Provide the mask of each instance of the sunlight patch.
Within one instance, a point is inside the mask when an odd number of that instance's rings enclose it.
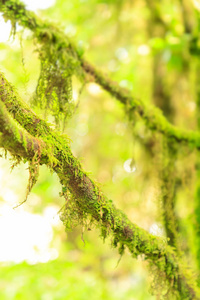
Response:
[[[145,56],[149,54],[150,53],[150,49],[148,45],[143,45],[145,44],[141,45],[140,45],[137,50],[138,54],[142,56]]]
[[[193,3],[196,9],[200,11],[200,0],[193,0]]]
[[[55,4],[55,0],[41,0],[43,1],[39,0],[23,0],[23,2],[26,6],[28,10],[37,11],[35,10],[42,9],[46,9],[50,7]]]
[[[124,170],[129,173],[135,172],[136,170],[136,168],[134,160],[131,158],[127,160],[126,160],[124,164]]]
[[[2,13],[0,13],[0,26],[1,30],[0,35],[0,43],[3,43],[8,41],[10,36],[11,28],[11,22],[9,21],[6,22],[6,24],[3,18]]]
[[[0,208],[0,238],[1,242],[0,255],[0,262],[6,262],[11,261],[16,263],[20,263],[26,261],[31,264],[42,262],[46,262],[50,260],[54,259],[58,257],[58,253],[56,249],[50,248],[50,244],[52,240],[53,236],[53,232],[52,227],[50,223],[47,219],[37,214],[33,214],[25,211],[21,208],[14,210],[6,205],[2,205]]]

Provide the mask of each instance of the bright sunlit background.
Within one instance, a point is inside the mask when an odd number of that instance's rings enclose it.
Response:
[[[58,214],[59,207],[53,205],[46,207],[42,215],[32,213],[28,211],[23,205],[15,209],[14,208],[16,205],[23,201],[23,193],[20,193],[19,189],[15,189],[19,184],[18,180],[19,174],[10,174],[10,169],[6,169],[6,164],[1,162],[0,177],[0,196],[4,201],[6,203],[1,203],[0,212],[0,238],[1,242],[0,253],[0,261],[5,262],[12,262],[19,263],[25,261],[31,264],[41,262],[45,262],[58,257],[58,250],[50,246],[53,238],[53,226],[61,226]],[[0,17],[0,43],[6,43],[12,47],[14,45],[19,47],[19,40],[18,43],[9,40],[11,32],[11,24],[10,20],[5,23],[1,12]],[[37,10],[46,9],[55,4],[54,0],[35,1],[25,0],[24,2],[29,10],[37,12]],[[32,195],[33,199],[35,198],[35,202],[38,203],[42,200],[35,195]],[[1,51],[1,61],[5,59],[5,51]],[[26,183],[24,180],[20,189],[22,189]]]

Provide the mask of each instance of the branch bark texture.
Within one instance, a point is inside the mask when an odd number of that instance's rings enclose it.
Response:
[[[157,266],[163,277],[175,291],[178,290],[180,294],[188,297],[188,299],[199,299],[199,292],[190,273],[173,250],[163,239],[153,236],[130,221],[125,214],[116,208],[112,201],[108,199],[100,190],[97,184],[95,184],[83,170],[80,163],[73,155],[70,149],[68,139],[56,132],[50,129],[45,121],[36,116],[19,98],[15,92],[13,87],[8,83],[3,74],[0,74],[0,129],[3,139],[0,146],[10,151],[13,155],[18,156],[27,161],[32,161],[35,151],[40,151],[40,164],[46,164],[57,174],[63,187],[68,189],[76,200],[80,209],[86,217],[92,219],[101,230],[104,238],[110,233],[113,239],[113,243],[121,252],[126,247],[135,258],[140,254],[144,254],[147,259]]]
[[[179,143],[182,142],[186,143],[195,148],[200,149],[200,133],[195,131],[181,129],[169,123],[160,110],[153,106],[146,106],[143,101],[134,97],[129,90],[120,87],[119,84],[113,81],[107,76],[102,73],[84,59],[77,49],[70,41],[66,35],[50,24],[41,20],[31,12],[26,10],[24,4],[19,1],[11,0],[0,0],[0,10],[3,14],[5,20],[11,20],[14,27],[18,23],[22,26],[31,30],[39,43],[43,44],[47,43],[56,44],[59,51],[68,51],[76,62],[78,67],[80,67],[85,75],[91,81],[93,81],[100,85],[101,87],[127,107],[125,108],[132,112],[137,112],[145,121],[148,128],[152,130],[155,130]]]

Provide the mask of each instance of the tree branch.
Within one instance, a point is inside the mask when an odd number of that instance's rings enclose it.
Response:
[[[0,143],[0,146],[7,149],[14,155],[22,157],[26,160],[32,160],[35,151],[40,149],[41,157],[40,164],[44,163],[57,173],[64,188],[68,188],[72,195],[80,211],[84,214],[85,218],[92,218],[93,222],[100,228],[105,239],[107,234],[111,233],[113,238],[113,244],[123,253],[125,245],[134,257],[140,254],[144,254],[148,260],[154,263],[158,268],[162,277],[167,281],[169,285],[175,292],[177,289],[180,295],[189,299],[199,299],[199,292],[194,282],[193,277],[170,246],[167,245],[163,239],[151,235],[147,232],[131,222],[124,213],[117,209],[111,200],[107,199],[100,190],[97,184],[94,183],[82,169],[81,165],[78,160],[74,157],[70,149],[68,140],[64,137],[49,128],[46,122],[37,117],[19,98],[15,92],[13,87],[8,83],[2,74],[0,74],[0,114],[0,131],[5,139],[8,137],[6,145]],[[14,117],[16,121],[13,120],[10,114]],[[18,123],[25,128],[21,128]],[[22,142],[26,140],[27,143]]]
[[[121,88],[117,83],[111,80],[82,58],[74,45],[69,40],[66,35],[53,26],[40,20],[31,12],[26,10],[24,4],[19,1],[11,0],[0,0],[0,9],[3,13],[4,18],[11,20],[14,27],[17,21],[22,26],[30,29],[34,34],[39,43],[46,44],[44,43],[57,44],[59,51],[70,51],[73,58],[77,60],[77,64],[84,70],[85,75],[89,75],[90,80],[95,82],[126,106],[127,109],[131,112],[136,111],[145,121],[148,128],[155,130],[168,137],[173,139],[177,142],[184,142],[200,150],[200,136],[199,132],[180,129],[168,122],[159,109],[152,106],[147,106],[141,101],[132,96],[131,92],[129,90]],[[66,68],[70,66],[66,66]]]
[[[34,156],[35,152],[40,152],[41,148],[41,145],[43,145],[43,142],[33,137],[28,133],[15,121],[13,119],[9,114],[4,104],[0,100],[0,134],[1,132],[0,139],[0,146],[4,148],[6,150],[10,151],[12,155],[22,157],[28,160],[29,160]]]

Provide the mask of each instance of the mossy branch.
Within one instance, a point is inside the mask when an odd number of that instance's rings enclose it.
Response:
[[[41,155],[40,164],[45,163],[59,176],[64,192],[67,188],[73,196],[75,205],[77,205],[81,215],[88,219],[101,229],[104,239],[108,234],[112,234],[113,245],[117,247],[122,254],[126,246],[134,257],[142,254],[158,268],[161,275],[166,281],[174,292],[177,291],[181,299],[199,299],[199,294],[193,278],[189,271],[183,264],[172,248],[162,239],[152,235],[131,222],[124,213],[117,209],[111,200],[107,199],[100,190],[97,184],[94,183],[82,169],[81,165],[78,160],[74,157],[69,147],[69,143],[65,136],[59,134],[49,128],[46,122],[37,117],[19,98],[12,87],[1,73],[0,80],[0,116],[0,130],[6,144],[1,143],[1,147],[8,149],[13,155],[17,155],[26,160],[31,161],[34,156],[34,151],[40,150]],[[16,119],[12,120],[11,114]]]
[[[163,160],[160,174],[161,180],[161,193],[163,209],[164,224],[165,226],[166,234],[169,239],[169,245],[175,247],[176,251],[180,254],[180,249],[178,237],[178,222],[177,217],[175,211],[175,202],[177,189],[176,186],[176,181],[177,179],[175,175],[176,173],[175,161],[177,157],[177,149],[176,145],[172,144],[168,141],[164,139],[162,147],[163,147],[163,156],[162,160]]]
[[[33,137],[20,126],[19,125],[9,114],[4,104],[0,100],[0,146],[4,148],[6,150],[10,151],[12,155],[20,157],[26,159],[24,160],[29,160],[34,156],[35,152],[36,152],[40,151],[41,145],[44,143]]]
[[[95,82],[126,106],[130,113],[136,111],[145,121],[148,128],[155,130],[179,143],[184,142],[200,150],[200,133],[198,132],[180,129],[177,127],[169,123],[166,118],[162,115],[161,111],[153,106],[147,106],[140,100],[133,97],[130,91],[122,88],[115,82],[111,80],[82,58],[79,52],[73,44],[69,40],[66,35],[50,24],[42,21],[31,12],[26,10],[24,4],[19,1],[11,0],[0,0],[0,10],[3,14],[4,18],[11,20],[14,27],[17,22],[24,27],[28,28],[33,31],[34,35],[40,44],[44,44],[48,42],[52,44],[57,45],[57,49],[70,52],[73,59],[77,61],[77,68],[80,67],[84,70],[85,76],[88,75],[90,80]]]
[[[121,88],[117,83],[109,79],[108,77],[97,70],[87,62],[81,58],[82,66],[87,73],[92,76],[92,79],[106,90],[113,96],[119,100],[122,103],[126,105],[129,111],[137,111],[140,116],[145,120],[147,127],[151,129],[151,130],[155,130],[179,143],[180,142],[184,142],[200,150],[200,136],[199,132],[192,131],[181,129],[169,123],[160,110],[160,109],[150,105],[147,105],[140,100],[135,98],[131,94],[131,92],[126,89]]]
[[[196,180],[196,184],[195,199],[194,197],[195,203],[195,221],[194,226],[195,230],[194,235],[195,233],[195,240],[194,238],[195,244],[195,248],[197,263],[198,269],[200,272],[200,156],[198,152],[197,154],[196,169],[196,173],[197,177]],[[199,70],[200,64],[198,59],[196,62],[196,76],[195,80],[196,96],[196,116],[198,129],[200,130],[200,90],[199,77],[200,73]],[[200,285],[200,273],[199,275],[199,287]]]

